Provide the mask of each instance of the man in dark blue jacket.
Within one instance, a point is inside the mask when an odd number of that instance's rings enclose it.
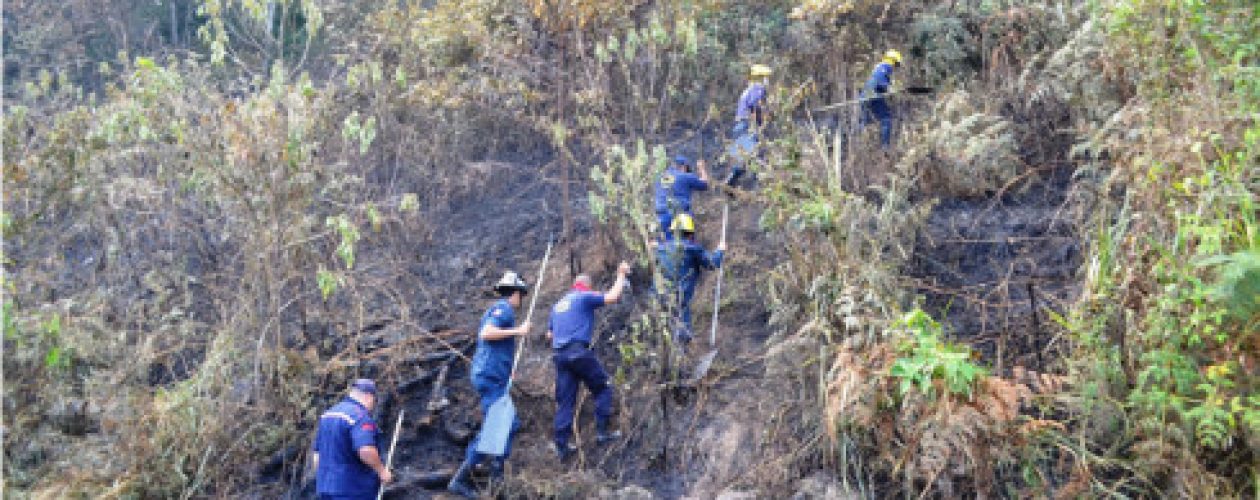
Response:
[[[657,248],[657,257],[662,274],[669,283],[666,293],[670,294],[675,305],[679,328],[676,334],[677,339],[685,346],[692,339],[690,303],[694,295],[696,286],[703,271],[716,269],[721,266],[725,248],[721,243],[714,252],[708,252],[702,246],[695,242],[695,224],[692,218],[684,214],[675,218],[673,230],[680,233],[681,237],[672,241],[663,242]]]
[[[861,123],[863,127],[877,119],[880,124],[880,136],[882,146],[888,147],[891,141],[892,121],[892,113],[886,97],[892,86],[893,69],[900,66],[902,58],[900,53],[895,50],[888,50],[884,55],[882,61],[876,66],[860,94],[862,101]]]
[[[371,414],[376,402],[376,387],[374,381],[367,379],[357,379],[352,385],[346,398],[321,415],[315,441],[316,492],[321,500],[348,500],[375,499],[381,484],[393,482],[393,475],[385,466],[381,459],[376,441],[379,429]]]
[[[693,191],[703,191],[709,188],[709,177],[705,162],[702,158],[695,163],[700,175],[692,174],[687,157],[680,155],[675,157],[674,164],[659,176],[656,183],[654,204],[662,232],[667,240],[672,239],[669,229],[674,216],[679,213],[691,214],[691,195]]]
[[[482,316],[477,336],[477,345],[472,364],[471,376],[473,384],[480,397],[480,406],[483,422],[491,405],[505,395],[512,374],[514,357],[517,346],[516,337],[528,335],[530,328],[528,323],[515,327],[515,308],[519,307],[528,290],[526,283],[513,271],[507,271],[493,289],[501,296]],[[476,451],[479,438],[475,437],[467,446],[464,460],[448,485],[448,490],[468,498],[475,498],[476,494],[468,480],[472,469],[482,457]],[[520,425],[518,420],[514,420],[504,454],[494,459],[491,465],[490,475],[497,478],[502,475],[504,464],[511,452],[511,441]]]
[[[551,310],[548,333],[553,349],[553,361],[556,371],[555,393],[557,408],[554,423],[554,442],[555,450],[563,462],[576,453],[576,447],[569,441],[572,431],[575,407],[580,383],[584,384],[594,397],[597,442],[601,444],[617,439],[622,434],[611,428],[612,403],[613,395],[609,377],[592,350],[595,309],[618,301],[626,285],[630,268],[627,262],[619,264],[617,282],[605,293],[593,292],[590,277],[583,274],[576,278],[572,289]]]

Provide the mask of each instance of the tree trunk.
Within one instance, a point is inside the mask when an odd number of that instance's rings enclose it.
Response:
[[[573,238],[571,187],[573,172],[572,164],[569,160],[565,150],[567,138],[563,138],[557,146],[562,172],[562,233],[569,250],[569,259],[570,279],[574,279],[580,270],[577,264],[576,249]],[[566,104],[569,87],[565,72],[568,54],[568,41],[566,35],[558,33],[561,56],[560,63],[556,67],[556,79],[559,90],[557,102],[558,114],[558,123],[562,126],[568,126]]]
[[[175,46],[179,44],[179,27],[176,0],[172,0],[168,2],[168,7],[170,18],[170,45]]]

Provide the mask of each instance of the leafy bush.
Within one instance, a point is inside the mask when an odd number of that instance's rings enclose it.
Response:
[[[1035,451],[1052,437],[1051,430],[1062,427],[1056,422],[1031,417],[1024,411],[1037,393],[1058,391],[1054,384],[1039,383],[1048,377],[998,378],[972,362],[969,348],[942,343],[940,325],[927,314],[915,308],[892,325],[883,339],[870,343],[840,345],[829,369],[824,417],[829,437],[838,445],[857,446],[863,455],[876,458],[874,463],[846,466],[857,470],[858,478],[866,474],[893,474],[903,476],[902,492],[924,495],[933,490],[948,498],[962,491],[992,492],[997,484],[1015,482],[1020,469],[1036,462]],[[1031,485],[1035,481],[1019,478]]]
[[[889,375],[901,380],[898,391],[903,399],[913,388],[930,396],[934,395],[938,384],[942,386],[948,395],[970,397],[978,380],[986,375],[986,371],[972,362],[973,353],[970,348],[941,341],[941,325],[920,309],[915,309],[904,316],[895,326],[908,330],[911,337],[899,349],[901,354],[890,368]]]
[[[1148,485],[1115,484],[1132,492],[1203,496],[1236,496],[1255,492],[1254,458],[1260,451],[1260,401],[1256,397],[1260,334],[1255,317],[1255,253],[1260,247],[1257,235],[1254,174],[1260,154],[1260,130],[1253,119],[1260,110],[1254,67],[1259,59],[1254,34],[1260,29],[1255,2],[1151,2],[1119,2],[1099,7],[1108,47],[1116,59],[1102,58],[1104,67],[1122,61],[1127,78],[1115,95],[1134,95],[1116,114],[1094,124],[1093,150],[1113,157],[1112,184],[1124,187],[1124,197],[1104,204],[1087,269],[1085,294],[1064,323],[1075,333],[1080,350],[1074,358],[1086,400],[1120,400],[1132,431],[1097,435],[1093,438],[1124,445],[1123,451],[1083,465],[1109,467],[1103,460],[1122,459],[1151,478]],[[1093,416],[1108,414],[1110,404],[1085,406]]]

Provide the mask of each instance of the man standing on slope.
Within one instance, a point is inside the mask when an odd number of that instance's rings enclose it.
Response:
[[[679,213],[691,214],[691,195],[693,191],[703,191],[709,188],[709,178],[705,161],[701,159],[697,161],[696,165],[699,172],[698,176],[692,173],[687,157],[679,155],[674,158],[674,164],[659,176],[656,183],[654,205],[665,241],[675,237],[670,231],[671,221]]]
[[[750,69],[750,81],[738,100],[735,122],[732,132],[735,141],[727,151],[733,168],[724,183],[733,186],[746,170],[747,162],[756,155],[761,130],[768,118],[765,102],[767,97],[768,78],[773,73],[767,65],[755,64]]]
[[[382,462],[377,443],[378,428],[371,415],[376,403],[376,387],[374,381],[366,378],[353,381],[346,398],[321,415],[314,445],[314,459],[316,472],[316,491],[321,500],[346,500],[375,499],[381,484],[393,482],[393,475]]]
[[[714,252],[708,252],[695,241],[695,224],[693,219],[685,214],[680,214],[674,221],[673,230],[681,234],[680,238],[660,244],[657,249],[657,257],[661,271],[668,282],[666,291],[675,302],[675,312],[678,323],[678,330],[675,335],[677,340],[684,346],[689,343],[692,337],[690,304],[700,277],[703,271],[718,269],[721,265],[725,250],[724,243],[718,245]]]
[[[518,347],[516,337],[528,335],[530,328],[529,322],[515,327],[515,309],[519,307],[528,291],[526,283],[513,271],[507,271],[493,288],[500,298],[483,314],[477,337],[477,345],[472,364],[471,377],[474,387],[479,395],[483,422],[491,405],[505,395],[512,372],[515,351]],[[469,498],[475,498],[476,494],[469,481],[471,470],[482,457],[476,451],[479,438],[475,437],[468,445],[464,460],[448,485],[448,491]],[[504,465],[510,454],[512,440],[520,425],[518,420],[514,419],[503,456],[494,458],[490,468],[490,476],[496,479],[502,477]]]
[[[594,397],[597,443],[606,443],[621,437],[620,431],[611,429],[613,394],[608,375],[591,349],[595,310],[605,305],[617,302],[628,282],[629,263],[623,262],[619,264],[617,282],[605,293],[593,292],[591,278],[584,274],[577,276],[571,290],[551,310],[548,333],[554,350],[553,360],[556,371],[555,393],[557,408],[554,423],[554,447],[561,461],[567,461],[578,449],[570,442],[576,402],[580,383],[584,384]],[[688,217],[683,213],[678,217]]]
[[[893,84],[892,80],[894,69],[900,67],[902,56],[897,50],[887,50],[884,55],[882,61],[876,66],[861,92],[862,103],[861,124],[864,127],[873,121],[878,120],[880,125],[880,136],[881,144],[885,149],[891,144],[892,118],[892,113],[886,97]]]

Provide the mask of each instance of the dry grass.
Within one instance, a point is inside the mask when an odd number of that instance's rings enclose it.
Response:
[[[990,376],[983,378],[971,398],[954,395],[930,397],[913,390],[903,398],[897,398],[896,380],[887,373],[898,356],[893,339],[861,348],[842,347],[832,359],[828,379],[825,415],[830,440],[837,443],[852,439],[865,444],[863,450],[877,459],[876,467],[902,475],[905,490],[951,497],[971,491],[981,495],[994,494],[999,469],[1015,462],[1024,447],[1049,431],[1063,430],[1062,424],[1032,417],[1028,413],[1034,398],[1054,395],[1064,388],[1060,377],[1019,370],[1020,376],[1013,379]],[[1028,386],[1021,379],[1040,382]],[[946,392],[938,386],[937,395]]]
[[[928,122],[933,124],[919,135],[899,161],[897,169],[904,172],[921,172],[922,180],[917,185],[923,192],[934,196],[967,198],[988,195],[998,192],[1028,172],[1017,152],[1018,145],[1012,124],[1005,118],[987,112],[983,100],[962,92],[956,92],[947,96],[933,111]]]

